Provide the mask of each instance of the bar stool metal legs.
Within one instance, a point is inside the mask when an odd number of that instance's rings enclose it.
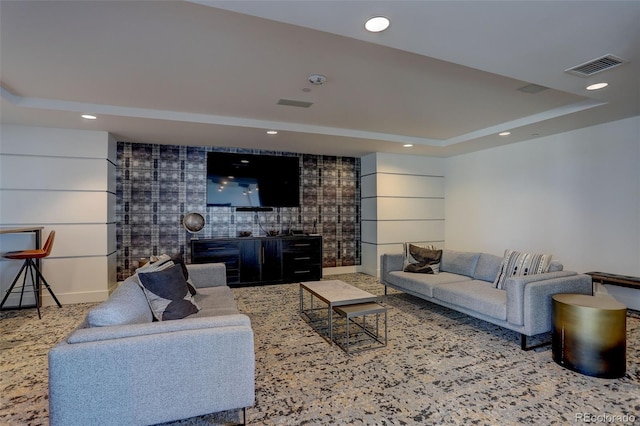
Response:
[[[40,305],[40,300],[41,282],[47,290],[60,309],[62,306],[38,267],[34,259],[41,259],[49,256],[51,252],[55,233],[55,231],[51,231],[43,248],[34,250],[26,250],[6,253],[4,257],[10,259],[19,259],[24,260],[23,265],[7,291],[0,305],[1,310],[10,294],[12,293],[22,273],[24,272],[24,276],[20,293],[18,309],[22,307],[22,303],[25,289],[27,285],[27,276],[30,276],[39,318],[41,318]]]
[[[24,270],[24,275],[20,292],[20,298],[18,307],[19,309],[22,305],[25,287],[27,286],[27,276],[30,276],[31,280],[31,284],[34,292],[36,305],[39,318],[41,318],[40,305],[40,281],[48,291],[56,303],[58,307],[62,307],[61,304],[55,295],[50,286],[36,265],[33,259],[29,258],[24,260],[24,262],[19,272],[16,276],[0,304],[0,309],[3,307],[10,294],[12,293],[15,286]]]

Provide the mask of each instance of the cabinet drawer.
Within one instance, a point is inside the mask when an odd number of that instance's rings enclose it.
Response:
[[[315,281],[320,280],[322,276],[322,268],[318,265],[311,265],[308,267],[297,268],[291,267],[285,267],[283,273],[284,279],[290,282]]]
[[[220,256],[239,255],[239,244],[234,242],[194,242],[193,245],[193,254],[199,256],[203,256],[207,257],[212,256]]]
[[[226,268],[227,284],[234,284],[240,282],[240,248],[238,243],[233,241],[216,241],[206,240],[204,241],[192,241],[192,251],[191,256],[193,264],[204,263],[224,263]]]
[[[285,240],[282,241],[282,249],[283,253],[306,253],[321,252],[321,238],[315,238],[313,239],[307,239]]]
[[[317,264],[321,263],[321,254],[318,252],[313,253],[309,252],[301,252],[299,253],[283,253],[283,258],[284,264],[290,264],[294,266],[298,265]]]

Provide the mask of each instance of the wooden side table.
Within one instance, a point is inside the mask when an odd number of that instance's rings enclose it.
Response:
[[[618,378],[624,376],[626,372],[626,306],[612,298],[607,296],[593,296],[578,294],[557,294],[552,297],[552,355],[555,362],[564,367],[585,375],[603,378]]]

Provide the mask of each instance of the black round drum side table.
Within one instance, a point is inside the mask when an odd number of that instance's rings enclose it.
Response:
[[[602,378],[618,378],[624,376],[626,371],[626,306],[612,298],[608,296],[594,296],[579,294],[557,294],[551,297],[553,301],[552,328],[552,355],[555,362],[564,367],[582,374]]]

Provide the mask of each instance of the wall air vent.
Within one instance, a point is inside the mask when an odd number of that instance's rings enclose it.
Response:
[[[610,69],[616,67],[625,63],[627,61],[610,54],[605,56],[604,56],[588,62],[565,70],[566,72],[583,77],[587,77]]]
[[[298,107],[304,108],[308,108],[314,103],[310,102],[301,101],[285,99],[281,99],[276,103],[279,105]]]

